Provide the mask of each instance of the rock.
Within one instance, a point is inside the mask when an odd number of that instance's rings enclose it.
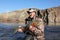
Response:
[[[45,10],[41,10],[41,14],[42,12],[44,22],[49,25],[60,25],[60,16],[59,18],[60,14],[60,10],[59,12],[60,8],[60,5],[59,7],[55,7],[46,9]]]

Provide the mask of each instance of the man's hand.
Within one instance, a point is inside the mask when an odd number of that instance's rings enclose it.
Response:
[[[29,30],[33,32],[35,29],[36,31],[36,27],[31,26],[30,25]]]

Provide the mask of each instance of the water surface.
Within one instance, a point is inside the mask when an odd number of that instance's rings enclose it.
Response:
[[[14,38],[10,36],[14,34],[14,28],[20,26],[18,25],[25,26],[25,24],[21,24],[13,23],[0,23],[0,40],[14,40]],[[60,26],[45,26],[44,32],[45,38],[45,40],[60,40]]]

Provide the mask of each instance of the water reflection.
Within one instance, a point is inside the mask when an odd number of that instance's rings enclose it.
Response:
[[[45,31],[44,29],[45,33],[44,31],[45,39],[46,40],[60,40],[60,26],[45,26]]]

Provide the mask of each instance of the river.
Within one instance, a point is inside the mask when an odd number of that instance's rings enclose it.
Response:
[[[11,23],[0,23],[0,40],[14,40],[14,38],[10,36],[14,34],[14,28],[20,26],[18,25],[25,26],[24,24]],[[45,40],[60,40],[60,26],[45,26],[44,31],[44,36],[45,34],[44,38],[45,36]]]

